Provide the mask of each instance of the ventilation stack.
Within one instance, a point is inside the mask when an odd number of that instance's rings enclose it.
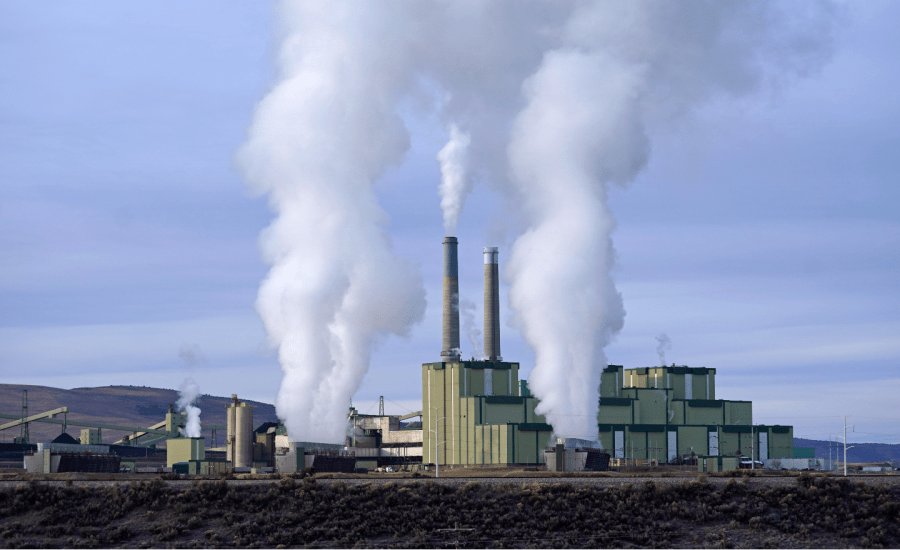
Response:
[[[498,258],[499,252],[497,247],[484,247],[484,352],[487,360],[494,361],[501,361],[500,346],[499,300],[499,277]]]
[[[442,342],[443,346],[441,354],[441,361],[454,362],[459,361],[460,356],[459,313],[458,253],[458,240],[454,237],[446,237],[443,242],[444,248],[443,306]]]

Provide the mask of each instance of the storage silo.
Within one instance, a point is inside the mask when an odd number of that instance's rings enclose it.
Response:
[[[227,427],[226,460],[231,461],[234,467],[251,467],[253,459],[253,408],[246,403],[239,401],[237,394],[232,394],[232,403],[228,404],[227,417]]]

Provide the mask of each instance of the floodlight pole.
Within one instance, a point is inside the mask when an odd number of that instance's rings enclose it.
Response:
[[[846,422],[848,416],[844,416],[844,434],[843,438],[844,448],[843,459],[844,473],[844,477],[847,477],[848,474],[847,469],[847,430],[848,426]],[[852,425],[849,427],[853,427]]]

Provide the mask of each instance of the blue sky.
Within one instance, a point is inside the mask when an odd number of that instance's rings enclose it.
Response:
[[[126,384],[176,388],[190,375],[205,393],[274,401],[282,374],[253,305],[266,269],[257,246],[259,233],[273,219],[265,198],[251,195],[234,166],[234,153],[244,140],[256,104],[273,84],[275,16],[267,3],[49,3],[16,1],[0,4],[0,367],[5,382],[63,387]],[[788,82],[777,92],[711,102],[676,126],[654,135],[650,165],[627,190],[612,189],[610,202],[619,225],[613,237],[618,256],[614,276],[627,310],[624,329],[606,352],[611,362],[637,368],[658,363],[655,336],[665,332],[673,341],[666,362],[717,368],[718,398],[753,400],[756,422],[793,424],[796,436],[823,439],[839,432],[845,414],[858,432],[850,440],[900,442],[900,224],[898,184],[900,139],[897,61],[900,39],[893,30],[900,6],[888,1],[843,4],[833,59],[818,73]],[[435,156],[447,139],[438,118],[407,114],[412,143],[404,164],[381,178],[378,199],[391,218],[389,229],[395,251],[418,265],[429,295],[426,316],[407,339],[389,338],[378,348],[354,401],[362,409],[371,408],[383,394],[391,411],[417,410],[421,395],[420,363],[436,360],[440,349],[440,263],[443,232],[437,187],[440,175]],[[501,246],[500,270],[511,241],[500,197],[482,184],[470,196],[459,225],[461,295],[481,306],[482,246]],[[526,376],[535,359],[514,326],[502,326],[503,357],[521,361]],[[512,317],[504,300],[501,315]]]

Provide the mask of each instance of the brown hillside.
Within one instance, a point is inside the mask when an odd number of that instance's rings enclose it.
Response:
[[[177,402],[178,392],[174,390],[135,386],[111,386],[91,388],[77,388],[68,390],[43,386],[0,384],[0,413],[21,416],[22,389],[28,390],[29,415],[61,407],[69,407],[68,422],[82,421],[126,426],[145,427],[163,421],[169,404]],[[225,409],[231,398],[206,395],[201,395],[195,403],[201,410],[201,425],[226,425]],[[61,433],[62,425],[34,422],[30,424],[30,442],[48,442]],[[254,401],[246,401],[254,407],[254,427],[269,421],[277,421],[274,406]],[[111,443],[130,433],[103,429],[103,443]],[[0,441],[11,441],[20,434],[19,426],[0,432]],[[67,432],[77,439],[80,435],[81,427],[69,425]],[[225,436],[224,432],[218,432],[217,443],[222,446]],[[203,430],[210,444],[211,431]],[[0,425],[10,421],[5,419],[0,419]]]

